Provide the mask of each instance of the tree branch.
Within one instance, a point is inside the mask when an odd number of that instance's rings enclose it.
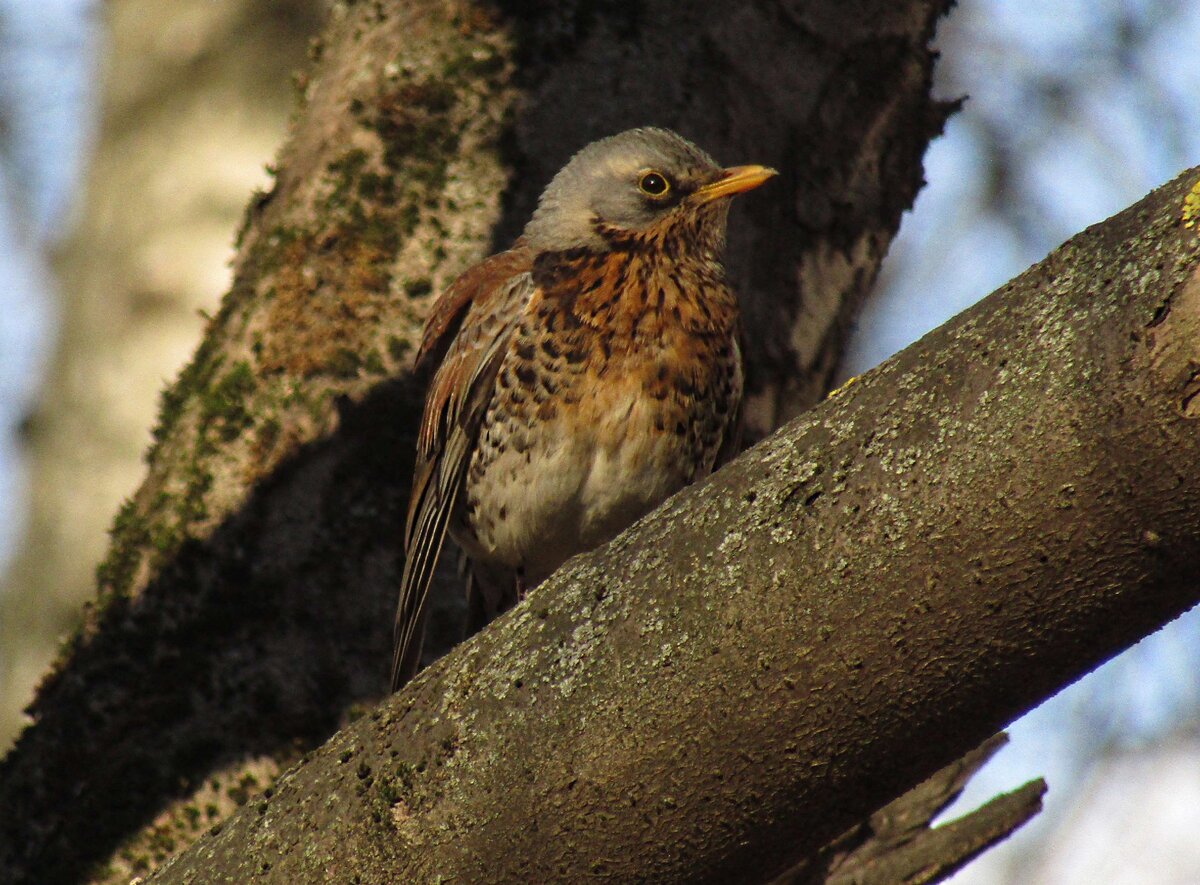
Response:
[[[1200,239],[1181,219],[1200,170],[1193,170],[1128,210],[1074,238],[1039,265],[656,512],[597,552],[573,560],[509,614],[420,675],[407,689],[337,736],[275,785],[274,792],[163,868],[156,881],[430,881],[758,881],[779,874],[1036,703],[1200,600],[1200,432],[1200,270]]]
[[[804,862],[773,881],[771,885],[878,885],[931,883],[943,880],[990,846],[1006,838],[1039,811],[1046,786],[1042,780],[1033,781],[1013,792],[995,798],[980,808],[952,822],[933,829],[931,820],[959,796],[968,781],[1007,741],[1007,734],[999,733],[880,810],[823,848],[817,856]]]

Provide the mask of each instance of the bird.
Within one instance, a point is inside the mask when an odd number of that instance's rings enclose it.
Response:
[[[723,167],[693,143],[667,129],[645,127],[598,139],[577,152],[546,186],[525,229],[512,245],[467,269],[443,292],[428,315],[415,360],[416,369],[433,369],[419,430],[413,486],[404,536],[405,558],[394,629],[392,691],[400,689],[419,669],[431,579],[448,532],[467,557],[468,635],[517,602],[573,555],[598,547],[688,484],[702,478],[737,451],[743,386],[739,307],[723,266],[728,210],[734,196],[758,187],[778,173],[761,165]]]

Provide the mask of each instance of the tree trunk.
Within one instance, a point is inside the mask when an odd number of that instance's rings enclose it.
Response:
[[[778,873],[1027,709],[1200,600],[1200,432],[1200,237],[1182,218],[1200,204],[1200,167],[1065,245],[1035,268],[646,518],[602,549],[573,560],[501,620],[429,668],[406,689],[336,736],[258,801],[165,867],[155,881],[553,882],[756,882]]]
[[[785,171],[776,187],[734,212],[730,261],[746,307],[752,427],[759,435],[818,398],[827,386],[848,325],[921,181],[920,156],[951,108],[931,100],[929,36],[945,1],[860,4],[851,22],[841,4],[521,4],[490,11],[470,4],[426,1],[336,6],[290,140],[281,152],[274,189],[252,201],[239,239],[233,284],[193,360],[164,398],[144,483],[117,516],[95,608],[31,708],[36,719],[0,769],[0,806],[13,810],[0,824],[0,878],[15,881],[68,881],[117,858],[99,877],[149,868],[258,789],[301,749],[319,744],[360,705],[385,691],[391,613],[399,575],[399,540],[422,390],[407,368],[419,324],[435,293],[469,263],[507,241],[527,216],[542,185],[571,152],[597,136],[646,122],[676,128],[726,162],[762,162]],[[443,641],[453,630],[443,621],[433,625]]]
[[[143,456],[163,379],[173,376],[186,361],[204,324],[200,310],[214,311],[228,282],[232,232],[246,199],[285,130],[294,92],[288,74],[304,60],[305,43],[317,25],[319,0],[264,4],[247,0],[191,0],[167,3],[150,0],[111,0],[103,5],[107,42],[101,127],[77,229],[57,262],[62,293],[61,328],[52,371],[25,440],[31,471],[30,526],[0,593],[0,750],[6,751],[21,727],[22,713],[64,634],[78,623],[80,606],[95,593],[95,567],[104,555],[111,516],[144,475]]]

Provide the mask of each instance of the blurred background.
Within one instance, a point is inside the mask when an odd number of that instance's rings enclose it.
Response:
[[[0,753],[23,722],[20,711],[90,593],[112,515],[140,481],[159,391],[189,356],[227,284],[233,233],[253,187],[267,185],[266,173],[293,107],[291,77],[322,20],[324,0],[107,0],[0,0]],[[1200,159],[1200,5],[1176,0],[962,0],[939,31],[938,94],[970,99],[926,157],[927,186],[906,219],[848,354],[845,375],[862,372],[1015,275],[1071,235],[1125,207]],[[980,774],[956,808],[970,807],[1040,774],[1050,781],[1045,813],[1006,843],[958,874],[955,883],[1197,883],[1200,876],[1200,618],[1193,612],[1013,724],[1012,743]]]

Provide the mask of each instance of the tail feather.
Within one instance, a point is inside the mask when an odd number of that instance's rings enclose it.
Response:
[[[413,677],[419,668],[421,651],[424,638],[428,598],[433,575],[444,542],[455,496],[439,496],[441,500],[421,503],[407,550],[394,629],[394,651],[391,675],[391,688],[394,693]]]

